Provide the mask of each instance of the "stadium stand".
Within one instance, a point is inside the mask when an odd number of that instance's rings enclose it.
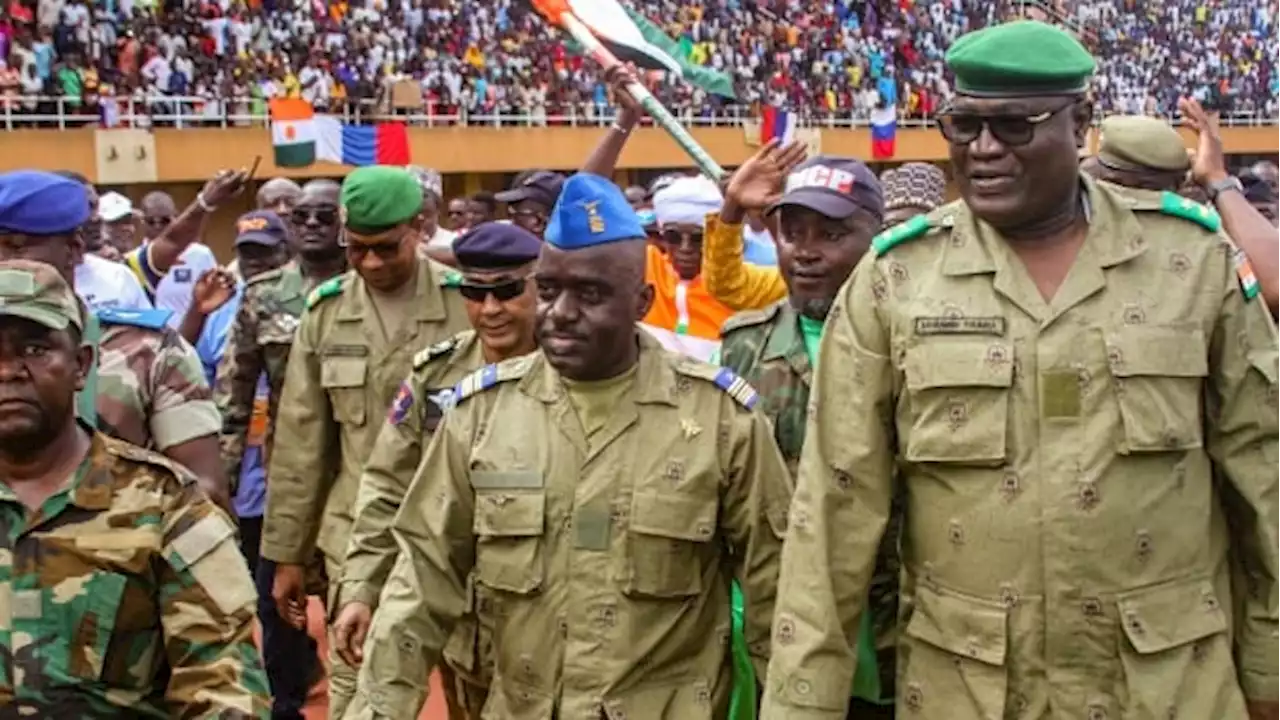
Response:
[[[534,124],[608,116],[611,99],[599,73],[579,57],[520,0],[48,0],[0,0],[0,105],[9,125],[75,118],[112,125],[154,118],[158,123],[261,123],[271,97],[303,96],[321,110],[366,117],[396,113],[440,122],[513,121]],[[940,62],[948,45],[964,31],[1026,14],[1060,22],[1076,32],[1101,57],[1095,92],[1102,111],[1171,115],[1180,94],[1189,94],[1230,117],[1270,119],[1277,115],[1277,0],[997,0],[642,0],[630,4],[673,37],[691,61],[730,74],[738,99],[724,99],[684,83],[659,82],[654,90],[667,105],[694,123],[740,120],[766,104],[797,111],[807,123],[861,124],[880,103],[896,103],[900,120],[925,119],[947,101],[951,84]]]

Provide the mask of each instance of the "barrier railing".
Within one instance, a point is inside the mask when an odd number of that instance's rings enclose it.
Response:
[[[267,127],[270,119],[263,101],[237,98],[211,100],[199,97],[179,96],[103,99],[95,109],[69,97],[11,96],[0,98],[0,125],[6,130],[29,128],[135,127],[142,128],[158,126],[184,128]],[[442,112],[431,109],[393,110],[379,109],[373,101],[348,102],[327,111],[344,122],[358,124],[390,120],[401,121],[415,127],[467,126],[472,127],[605,127],[614,121],[613,107],[589,104],[555,105],[529,110],[471,112],[452,108]],[[684,125],[695,127],[741,127],[760,121],[751,107],[734,105],[706,111],[675,111]],[[798,113],[802,128],[849,128],[870,126],[869,116],[864,113],[834,113],[810,109]],[[1220,124],[1227,127],[1277,126],[1277,116],[1259,111],[1223,113]],[[901,128],[933,127],[931,116],[898,116],[897,125]],[[1182,123],[1179,117],[1167,118],[1175,125]]]

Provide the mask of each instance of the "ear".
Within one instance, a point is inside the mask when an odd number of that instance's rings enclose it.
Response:
[[[637,313],[637,321],[641,320],[646,316],[653,305],[655,294],[655,290],[652,284],[646,283],[642,285],[637,294],[637,303],[636,307]]]
[[[76,391],[80,391],[84,389],[87,383],[87,380],[92,370],[96,352],[93,346],[82,341],[76,352],[77,366],[77,370],[75,378],[75,387]]]
[[[1072,116],[1074,124],[1074,131],[1077,149],[1085,147],[1089,129],[1092,124],[1094,109],[1092,102],[1086,99],[1081,99],[1072,107]]]

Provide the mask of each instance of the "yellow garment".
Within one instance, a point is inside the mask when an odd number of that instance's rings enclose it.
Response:
[[[717,212],[707,215],[704,241],[701,278],[706,290],[723,304],[737,311],[763,308],[785,297],[788,290],[780,273],[776,268],[750,265],[743,260],[743,225],[722,223]]]

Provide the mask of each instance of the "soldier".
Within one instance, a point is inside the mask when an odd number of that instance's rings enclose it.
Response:
[[[785,193],[779,199],[784,177],[768,162],[748,162],[730,179],[721,218],[728,226],[740,225],[745,214],[756,212],[777,215],[779,269],[788,289],[788,297],[766,308],[733,316],[724,326],[721,362],[759,390],[762,411],[771,421],[775,438],[794,476],[805,439],[805,421],[816,354],[826,317],[840,289],[882,225],[885,203],[880,183],[865,164],[849,158],[818,156],[802,163],[785,176]],[[871,613],[865,613],[857,636],[858,669],[852,680],[851,716],[858,718],[893,718],[894,635],[897,609],[897,532],[886,532],[870,592]],[[754,681],[736,698],[740,711],[754,701]],[[735,653],[743,653],[741,640],[735,633]]]
[[[419,256],[421,189],[412,176],[401,168],[380,166],[357,169],[345,178],[340,201],[344,245],[353,270],[320,285],[310,294],[290,351],[268,471],[268,501],[261,556],[277,563],[273,596],[282,615],[300,627],[305,619],[304,565],[316,546],[323,552],[330,584],[328,610],[333,620],[340,567],[346,551],[360,474],[375,437],[417,350],[448,338],[467,327],[457,273]],[[331,652],[330,713],[340,718],[355,689],[356,671]]]
[[[844,718],[856,636],[881,535],[895,492],[905,492],[901,548],[903,604],[896,705],[912,718],[1245,718],[1277,717],[1277,340],[1248,263],[1200,212],[1173,195],[1121,193],[1079,174],[1077,154],[1093,115],[1085,93],[1095,63],[1078,41],[1054,26],[1022,20],[963,36],[947,53],[958,96],[940,120],[962,199],[881,234],[842,290],[824,328],[783,564],[763,718]],[[1249,578],[1234,619],[1228,552]]]
[[[83,342],[83,314],[77,297],[57,269],[42,263],[19,260],[0,262],[0,517],[5,606],[0,622],[0,703],[9,717],[102,717],[267,718],[267,688],[252,634],[254,591],[236,544],[234,527],[204,495],[186,470],[153,453],[96,432],[76,419],[74,395],[89,374],[94,350]]]
[[[101,309],[95,312],[85,311],[84,337],[98,354],[77,400],[79,416],[87,423],[120,440],[158,451],[192,471],[207,494],[224,508],[230,508],[228,485],[218,456],[217,433],[221,423],[197,354],[167,324],[169,312]],[[29,259],[52,264],[68,282],[73,282],[75,258],[83,251],[79,230],[88,218],[89,204],[82,184],[53,174],[34,171],[18,171],[0,175],[0,259]]]
[[[1113,183],[1125,187],[1158,191],[1176,191],[1186,178],[1191,165],[1186,149],[1178,132],[1163,119],[1144,116],[1117,115],[1104,119],[1099,127],[1100,140],[1097,154],[1081,162],[1081,169],[1096,179]]]
[[[427,440],[433,435],[444,411],[452,405],[452,388],[467,375],[487,365],[535,351],[533,328],[535,289],[528,276],[542,244],[537,236],[513,224],[483,223],[459,238],[454,248],[464,276],[459,291],[463,296],[472,329],[428,348],[414,356],[413,370],[399,391],[361,477],[352,530],[345,561],[339,599],[341,613],[334,630],[336,649],[353,666],[360,665],[362,648],[377,598],[398,553],[390,526],[420,461]],[[477,649],[478,627],[470,611],[454,631],[454,637],[446,651],[445,691],[452,707],[465,708],[468,716],[477,719],[488,690],[487,653]],[[483,590],[473,585],[473,596]]]
[[[630,717],[651,719],[723,717],[730,697],[728,581],[740,578],[748,601],[747,635],[757,670],[763,673],[780,541],[791,484],[764,417],[752,410],[756,393],[732,372],[668,352],[636,325],[647,309],[653,290],[644,284],[645,231],[617,188],[599,175],[579,174],[568,179],[551,218],[534,276],[537,285],[536,330],[541,352],[486,367],[460,382],[392,527],[401,553],[384,589],[364,651],[360,688],[367,718],[411,718],[426,696],[425,679],[440,657],[450,631],[468,607],[469,577],[485,590],[477,609],[482,627],[493,627],[494,683],[482,716],[508,718]]]

